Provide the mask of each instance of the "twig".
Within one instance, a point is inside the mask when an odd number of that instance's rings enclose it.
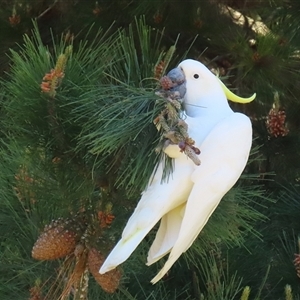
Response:
[[[240,12],[230,7],[225,5],[219,4],[220,9],[221,13],[222,13],[228,16],[232,19],[234,23],[240,26],[244,26],[245,24],[249,24],[249,28],[254,31],[254,32],[259,34],[264,35],[271,33],[270,29],[267,26],[267,25],[260,21],[257,21],[250,17],[244,15]]]
[[[53,4],[50,6],[44,11],[36,18],[37,20],[44,16],[44,15],[52,9],[53,9],[56,4],[57,4],[59,0],[55,0]]]

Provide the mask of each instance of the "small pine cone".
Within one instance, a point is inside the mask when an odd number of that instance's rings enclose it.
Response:
[[[300,279],[300,254],[294,254],[295,256],[295,258],[293,262],[296,270],[297,275]]]
[[[33,247],[32,252],[32,258],[39,260],[52,260],[64,257],[70,254],[74,251],[76,244],[78,240],[78,235],[75,230],[67,229],[69,227],[68,220],[59,219],[53,221],[48,225],[45,226],[44,231],[40,235]]]
[[[172,88],[173,87],[173,83],[171,79],[169,77],[165,76],[164,76],[160,79],[160,83],[162,87],[164,90],[168,90]]]
[[[88,260],[87,262],[90,273],[92,274],[97,282],[105,292],[110,293],[114,293],[118,287],[119,285],[122,274],[119,268],[117,268],[108,272],[104,274],[99,274],[99,270],[103,263],[105,259],[104,255],[103,255],[94,248],[91,248],[88,254]]]
[[[161,78],[163,71],[165,67],[165,63],[164,61],[160,61],[154,68],[154,77],[157,79]]]
[[[277,110],[277,109],[272,108],[269,112],[266,122],[267,129],[270,135],[276,137],[282,136],[286,136],[287,135],[289,131],[287,128],[285,123],[286,117],[285,111],[282,109]]]
[[[261,60],[261,56],[260,53],[256,52],[254,52],[252,56],[252,60],[255,62],[259,62]]]
[[[160,12],[159,10],[153,15],[153,19],[154,23],[158,24],[162,22],[163,18],[163,16]]]
[[[29,293],[30,291],[30,296],[29,300],[44,300],[44,298],[41,293],[41,288],[39,287],[33,286],[35,287],[30,288]]]

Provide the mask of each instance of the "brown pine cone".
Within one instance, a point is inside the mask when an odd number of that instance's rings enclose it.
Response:
[[[68,220],[59,219],[51,222],[50,224],[45,226],[44,230],[39,237],[35,243],[32,250],[32,257],[38,260],[52,260],[64,257],[73,252],[75,248],[76,244],[78,240],[78,234],[70,228]]]
[[[267,117],[266,124],[269,134],[274,137],[285,136],[287,135],[289,131],[287,127],[286,126],[286,115],[284,110],[282,109],[278,109],[272,108],[269,112],[269,113]]]
[[[118,287],[119,285],[122,274],[119,268],[117,268],[108,272],[104,274],[99,274],[99,270],[103,263],[105,259],[104,255],[103,255],[98,251],[94,248],[91,248],[88,254],[88,262],[87,262],[90,273],[92,274],[97,282],[102,288],[105,292],[110,293],[114,293]]]
[[[165,90],[168,90],[172,88],[173,86],[173,84],[172,80],[168,77],[167,76],[163,76],[160,80],[161,87]]]

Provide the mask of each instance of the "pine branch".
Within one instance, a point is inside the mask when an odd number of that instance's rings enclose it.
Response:
[[[270,30],[263,22],[255,20],[252,18],[248,16],[243,15],[242,13],[234,9],[227,5],[223,5],[219,3],[218,5],[221,13],[230,17],[234,23],[242,27],[246,26],[250,29],[257,34],[264,35],[270,34],[271,32]]]

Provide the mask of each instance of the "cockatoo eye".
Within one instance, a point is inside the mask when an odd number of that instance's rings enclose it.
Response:
[[[194,77],[196,79],[200,78],[199,77],[199,75],[198,74],[194,74],[193,78]]]

